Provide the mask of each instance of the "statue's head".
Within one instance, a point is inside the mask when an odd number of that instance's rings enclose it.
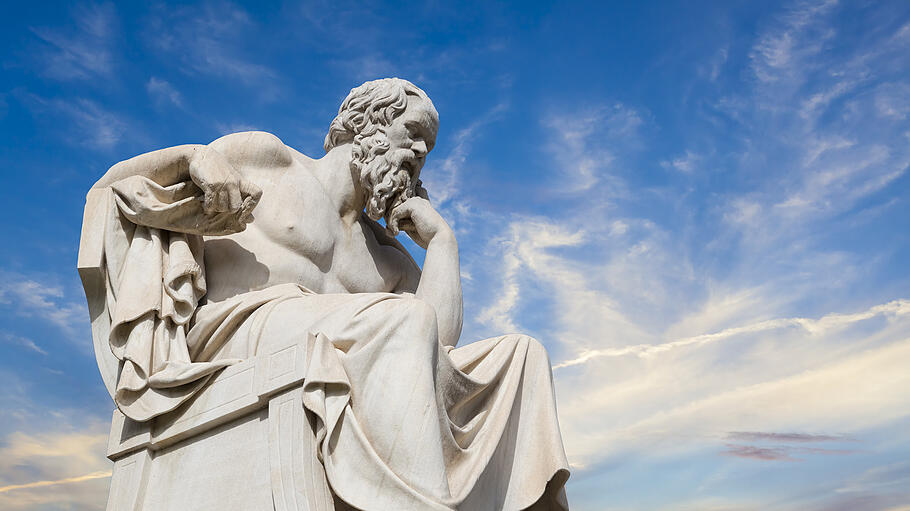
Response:
[[[414,196],[420,183],[419,176],[427,154],[434,146],[438,127],[438,114],[426,93],[405,79],[388,78],[367,82],[353,89],[343,102],[336,117],[331,123],[324,145],[326,152],[345,143],[352,143],[352,156],[351,167],[360,175],[360,183],[368,194],[365,212],[375,220],[387,216],[397,205]]]

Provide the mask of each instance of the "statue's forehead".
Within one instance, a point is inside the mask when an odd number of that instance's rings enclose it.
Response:
[[[404,115],[408,121],[415,121],[427,128],[430,129],[435,133],[438,128],[438,114],[432,102],[427,99],[419,97],[411,97]]]

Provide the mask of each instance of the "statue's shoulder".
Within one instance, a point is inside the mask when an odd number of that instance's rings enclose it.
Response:
[[[238,166],[277,167],[288,167],[293,161],[295,151],[288,147],[283,141],[273,134],[261,131],[247,131],[226,135],[212,142],[209,146],[226,156],[231,162]]]

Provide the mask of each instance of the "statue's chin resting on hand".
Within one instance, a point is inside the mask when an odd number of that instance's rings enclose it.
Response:
[[[186,145],[155,151],[115,164],[92,189],[112,191],[110,215],[120,219],[104,232],[111,325],[108,343],[120,363],[113,396],[122,414],[140,423],[171,412],[205,387],[206,379],[220,369],[274,348],[309,339],[311,350],[327,353],[309,373],[303,400],[320,443],[318,452],[337,505],[366,510],[415,509],[567,509],[563,487],[569,470],[559,432],[549,361],[541,344],[525,335],[505,335],[456,348],[463,322],[458,246],[451,228],[432,205],[419,180],[426,158],[436,142],[438,115],[428,95],[408,81],[395,78],[368,82],[350,91],[330,125],[322,159],[306,157],[267,132],[229,134],[207,145]],[[427,252],[422,270],[395,238],[402,231]],[[343,375],[342,381],[319,382],[322,374]],[[327,384],[341,390],[327,403]]]

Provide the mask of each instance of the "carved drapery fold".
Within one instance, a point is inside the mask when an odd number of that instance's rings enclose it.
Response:
[[[237,214],[223,213],[208,215],[202,211],[201,191],[191,182],[181,182],[164,188],[146,177],[134,176],[112,184],[111,189],[115,201],[110,202],[104,237],[104,261],[107,284],[107,302],[111,323],[109,342],[111,351],[121,362],[114,399],[121,411],[131,419],[144,421],[174,409],[200,389],[214,372],[238,360],[221,360],[210,362],[192,361],[187,345],[186,336],[199,300],[207,292],[202,256],[203,234],[219,234],[238,231]]]

